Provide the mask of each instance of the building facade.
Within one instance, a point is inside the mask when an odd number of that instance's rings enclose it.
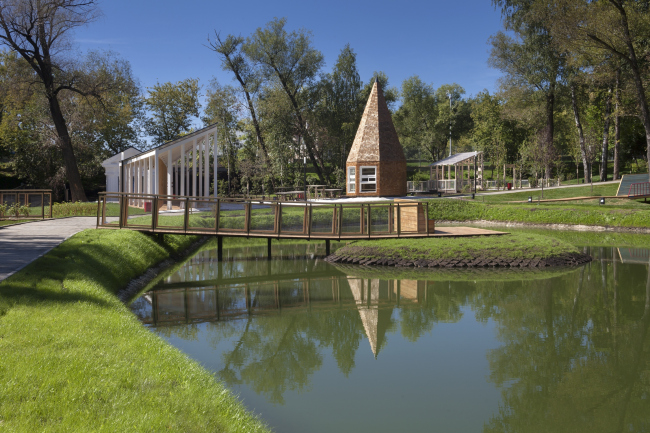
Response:
[[[370,96],[368,100],[358,129],[346,163],[346,195],[355,197],[404,196],[407,192],[406,159],[393,124],[391,114],[388,108],[380,84],[376,81],[373,86]]]

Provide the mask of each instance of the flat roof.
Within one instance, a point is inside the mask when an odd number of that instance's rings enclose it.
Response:
[[[430,166],[456,165],[457,164],[465,161],[469,159],[473,158],[482,153],[483,152],[475,151],[473,152],[467,152],[459,153],[438,161],[431,164]]]

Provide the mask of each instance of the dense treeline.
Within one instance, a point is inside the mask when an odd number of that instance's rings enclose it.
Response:
[[[26,186],[54,188],[59,194],[67,183],[75,200],[85,200],[85,192],[102,188],[101,160],[132,145],[140,149],[161,144],[191,131],[197,120],[206,125],[217,123],[220,160],[229,175],[218,183],[219,194],[269,191],[277,187],[303,185],[303,157],[308,160],[307,182],[342,186],[346,159],[374,80],[380,81],[408,160],[427,162],[443,159],[451,152],[482,150],[492,168],[491,177],[503,177],[502,164],[515,164],[525,177],[600,180],[619,178],[622,172],[646,170],[650,146],[650,116],[646,95],[648,76],[647,43],[650,33],[648,6],[645,2],[564,0],[550,5],[536,0],[492,0],[496,8],[502,11],[504,29],[491,37],[490,65],[503,73],[496,94],[486,90],[469,97],[458,83],[435,86],[414,75],[393,88],[384,72],[376,72],[365,82],[358,73],[355,50],[348,45],[343,47],[331,70],[324,70],[324,55],[313,45],[309,30],[289,30],[285,19],[275,19],[246,37],[214,33],[207,43],[233,81],[202,84],[192,77],[177,83],[159,83],[143,90],[125,60],[110,52],[91,52],[84,56],[74,55],[67,39],[47,38],[48,34],[66,33],[93,20],[97,11],[93,1],[61,0],[57,2],[16,0],[0,8],[0,38],[7,48],[0,56],[0,170],[0,187],[11,186],[7,175]],[[32,4],[42,19],[54,8],[62,8],[70,17],[66,28],[56,28],[60,21],[53,20],[51,26],[29,28],[17,33],[9,23],[28,23],[35,20],[16,4]],[[409,174],[411,180],[429,178],[425,170]],[[35,44],[37,50],[28,50],[27,42]]]

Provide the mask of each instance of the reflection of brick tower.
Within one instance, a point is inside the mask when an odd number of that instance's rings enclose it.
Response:
[[[406,160],[379,83],[375,81],[346,163],[346,191],[348,196],[368,197],[379,196],[405,196],[407,191]]]

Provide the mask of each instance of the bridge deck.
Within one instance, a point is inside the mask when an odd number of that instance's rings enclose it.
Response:
[[[309,202],[293,203],[233,200],[205,197],[185,197],[124,193],[101,193],[98,202],[97,229],[127,229],[156,234],[178,234],[287,239],[312,239],[335,240],[473,236],[498,235],[505,233],[482,229],[465,227],[447,227],[435,229],[433,220],[428,220],[428,202],[408,201],[322,204]],[[111,207],[119,206],[119,218],[111,218]]]

